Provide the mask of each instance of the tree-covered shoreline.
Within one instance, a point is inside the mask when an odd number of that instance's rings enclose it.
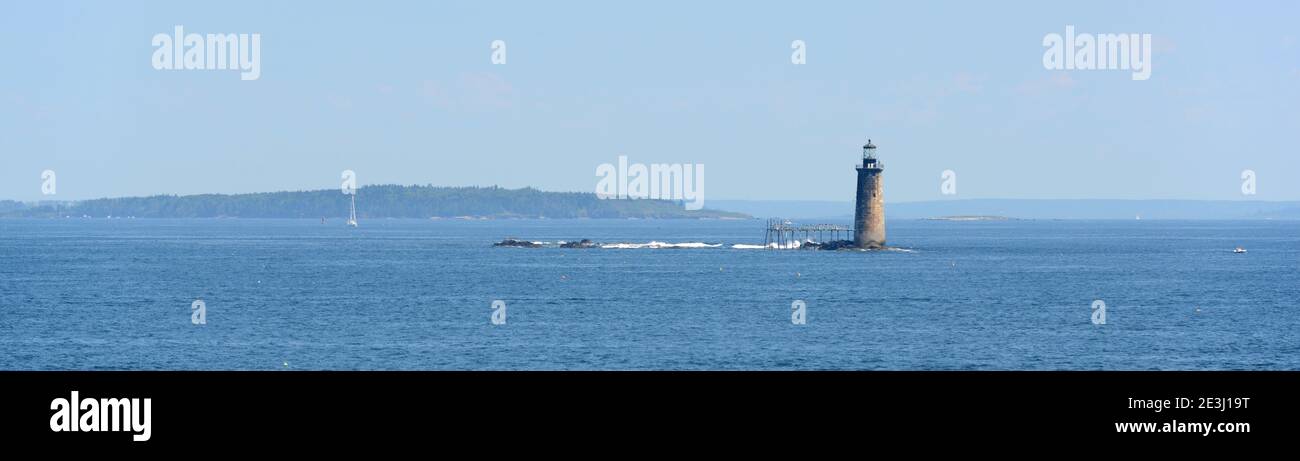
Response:
[[[680,203],[661,200],[602,200],[592,193],[564,192],[546,192],[531,188],[406,186],[396,185],[363,186],[356,191],[358,218],[436,218],[473,217],[496,218],[638,218],[649,219],[750,218],[745,214],[705,209],[696,211],[686,211]],[[143,197],[104,198],[59,204],[15,205],[0,208],[0,217],[54,217],[67,216],[159,218],[330,218],[347,216],[350,198],[337,189],[237,194],[162,195]]]

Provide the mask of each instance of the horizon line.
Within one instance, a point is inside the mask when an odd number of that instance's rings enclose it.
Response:
[[[972,197],[970,198],[946,198],[894,201],[886,201],[887,204],[900,204],[971,201],[978,200],[1007,201],[1132,201],[1211,202],[1246,203],[1289,203],[1300,202],[1300,198],[1290,199],[1254,199],[1250,198],[1234,199],[1159,198],[1100,198],[1096,197],[1078,198],[1045,198],[1041,197],[1025,198],[1003,197]],[[32,204],[59,202],[67,202],[172,196],[177,197],[210,196],[230,196],[263,194],[330,191],[336,188],[322,188],[318,189],[304,189],[245,192],[203,192],[186,194],[168,193],[157,193],[142,195],[103,196],[92,198],[68,199],[46,199],[28,200],[0,198],[0,202],[10,202]],[[547,190],[532,186],[525,186],[514,188],[497,185],[477,185],[459,186],[424,184],[407,184],[385,183],[358,186],[357,190],[376,187],[421,187],[451,189],[502,189],[511,191],[532,190],[549,193],[588,194],[595,195],[595,192]],[[811,202],[852,204],[853,200],[823,199],[765,199],[743,198],[718,198],[711,201],[732,202],[803,203]],[[645,198],[638,198],[637,200],[656,200]]]

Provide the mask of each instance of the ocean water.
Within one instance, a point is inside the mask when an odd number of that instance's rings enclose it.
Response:
[[[734,249],[733,244],[761,244],[763,221],[513,220],[368,220],[351,230],[340,221],[290,220],[0,219],[0,369],[759,369],[990,369],[995,370],[1300,369],[1300,221],[1041,221],[961,222],[890,220],[889,243],[907,251],[835,252]],[[493,248],[505,236],[549,242],[585,238],[608,243],[708,243],[722,246],[624,249]],[[206,304],[206,325],[191,324],[191,304],[199,298]],[[506,324],[492,325],[493,300],[505,302]],[[1095,300],[1106,303],[1106,325],[1090,322]],[[792,302],[805,303],[807,324],[792,324]],[[1231,253],[1240,244],[1248,254]]]

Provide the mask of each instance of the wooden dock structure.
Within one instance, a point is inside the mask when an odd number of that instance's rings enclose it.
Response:
[[[802,225],[780,218],[767,219],[764,247],[771,248],[771,243],[776,243],[778,248],[786,248],[792,241],[799,241],[799,234],[803,235],[802,241],[810,240],[813,236],[817,236],[816,242],[821,243],[838,240],[851,240],[853,228],[845,225],[823,224]],[[829,240],[824,239],[828,234],[832,238]]]

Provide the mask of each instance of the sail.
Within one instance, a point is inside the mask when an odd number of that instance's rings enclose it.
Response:
[[[347,223],[348,226],[357,227],[358,224],[356,216],[355,201],[355,191],[351,196],[350,214]]]

